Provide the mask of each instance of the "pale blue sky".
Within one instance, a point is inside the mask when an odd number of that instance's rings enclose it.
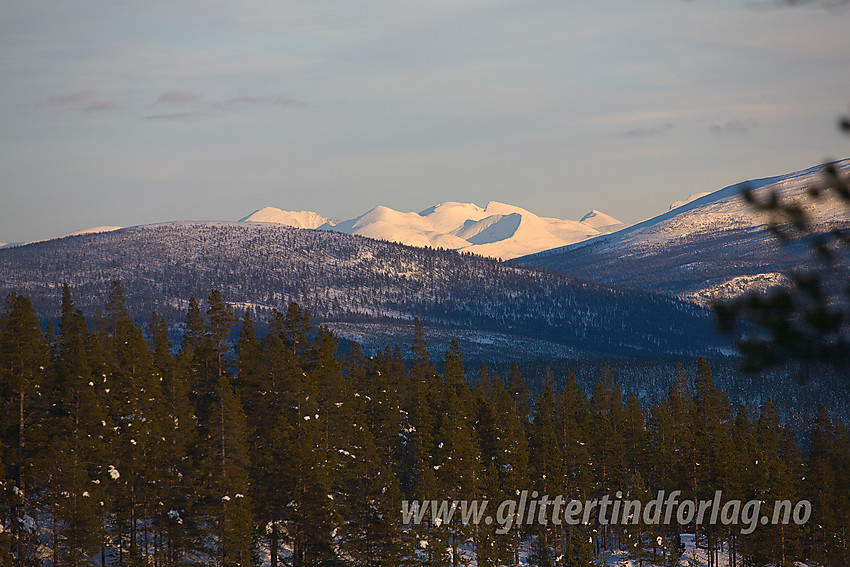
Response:
[[[850,10],[815,7],[768,9],[758,0],[239,0],[0,0],[0,241],[26,241],[99,225],[128,225],[183,219],[235,220],[265,206],[316,211],[326,216],[351,218],[378,204],[413,212],[447,200],[485,204],[492,199],[518,205],[542,215],[577,219],[593,207],[631,223],[664,211],[670,202],[747,179],[803,169],[828,157],[850,156],[850,141],[836,132],[836,118],[850,109]]]

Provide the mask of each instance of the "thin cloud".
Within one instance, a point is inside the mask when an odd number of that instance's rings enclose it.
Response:
[[[250,106],[271,106],[294,107],[304,107],[308,106],[305,102],[281,95],[261,96],[245,95],[241,95],[227,100],[222,105],[227,108],[236,108]]]
[[[153,114],[145,116],[144,120],[191,123],[204,119],[218,117],[230,112],[237,112],[251,108],[270,107],[308,107],[306,102],[281,95],[272,95],[260,96],[244,94],[221,101],[213,101],[207,102],[201,101],[202,95],[195,93],[183,91],[167,91],[160,96],[155,105],[188,106],[191,110],[176,112],[166,112]]]
[[[189,123],[213,116],[214,114],[208,111],[200,110],[202,111],[173,112],[175,113],[162,113],[150,115],[144,117],[145,120],[159,121],[180,122]]]
[[[741,120],[736,119],[722,123],[709,126],[708,131],[713,134],[721,136],[726,135],[746,135],[757,125],[756,121],[751,119]]]
[[[106,111],[118,110],[122,107],[119,104],[101,99],[94,91],[88,90],[80,91],[47,97],[47,104],[64,109],[77,110],[84,114]]]
[[[175,105],[188,104],[192,104],[198,101],[202,98],[202,95],[191,92],[175,90],[162,93],[155,104],[170,104]]]
[[[628,130],[622,133],[621,136],[625,138],[645,138],[659,136],[663,135],[674,127],[672,123],[667,123],[661,126],[655,127],[636,128]]]

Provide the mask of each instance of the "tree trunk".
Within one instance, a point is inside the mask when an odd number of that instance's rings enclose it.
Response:
[[[277,525],[276,520],[272,520],[272,528],[270,546],[270,563],[271,567],[277,567],[278,544]]]
[[[54,502],[53,506],[53,510],[52,535],[52,556],[53,560],[52,567],[58,567],[58,537],[57,512],[56,505]]]

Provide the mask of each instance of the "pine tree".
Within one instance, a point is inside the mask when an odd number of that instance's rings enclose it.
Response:
[[[158,502],[157,493],[162,474],[159,455],[163,450],[163,414],[159,411],[163,402],[161,377],[154,367],[148,344],[142,332],[131,320],[125,304],[123,288],[119,282],[112,282],[107,300],[105,326],[100,332],[98,339],[106,356],[106,380],[103,384],[109,419],[113,432],[109,444],[109,460],[121,476],[112,484],[117,486],[113,501],[116,527],[119,543],[126,535],[131,562],[141,560],[151,554],[149,521],[155,514]]]
[[[511,367],[507,383],[507,388],[515,404],[520,416],[526,423],[531,416],[531,411],[529,403],[530,399],[530,392],[515,362]]]
[[[835,470],[833,458],[833,447],[835,447],[835,432],[827,410],[823,405],[819,404],[812,433],[808,454],[806,480],[806,488],[812,504],[812,516],[809,523],[812,527],[809,538],[810,556],[816,561],[825,565],[840,564],[834,561],[836,549],[833,544],[833,538],[838,524],[837,511],[833,504],[836,500],[836,487],[839,483],[838,479],[846,476],[846,470],[840,471]]]
[[[51,512],[53,537],[52,545],[54,565],[60,560],[74,567],[85,562],[87,556],[106,545],[105,523],[108,498],[107,488],[112,479],[103,463],[107,456],[106,445],[110,437],[109,433],[102,375],[95,372],[102,367],[82,313],[76,310],[66,284],[63,288],[60,330],[56,346],[54,372],[49,395],[55,401],[50,416],[44,426],[49,439],[41,448],[40,479],[47,489],[43,497]]]
[[[308,382],[302,382],[295,391],[290,406],[281,414],[279,441],[275,450],[284,466],[280,469],[281,481],[287,487],[286,497],[288,502],[285,511],[286,538],[293,550],[292,562],[294,567],[304,567],[330,560],[334,555],[331,533],[332,499],[331,487],[326,484],[327,476],[322,473],[324,436],[316,417],[320,409],[317,402],[318,394]]]
[[[498,421],[497,412],[495,405],[496,387],[495,381],[489,375],[486,365],[481,363],[478,378],[472,392],[472,417],[479,458],[476,474],[479,480],[474,498],[479,501],[500,502],[504,500],[499,482],[499,469],[496,463],[502,431],[501,425]],[[495,567],[499,557],[497,542],[496,526],[485,525],[474,525],[474,547],[476,564],[482,567]]]
[[[587,398],[577,383],[575,374],[571,371],[567,371],[563,386],[556,396],[555,419],[564,468],[562,479],[561,493],[566,499],[589,500],[593,488],[592,469],[589,444],[590,440],[591,420]],[[575,526],[564,523],[561,528],[559,547],[561,555],[574,565],[588,565],[590,554],[588,539],[589,526]]]
[[[428,361],[429,355],[421,323],[416,319],[414,323],[414,338],[411,349],[412,353],[409,370],[399,387],[399,396],[403,412],[400,453],[403,473],[400,479],[404,495],[410,500],[424,500],[437,498],[437,479],[435,473],[433,460],[436,448],[436,435],[438,404],[442,396],[439,380],[433,368]],[[424,542],[424,553],[429,564],[439,559],[434,555],[439,546],[430,518],[422,525],[410,527],[412,538],[419,542]]]
[[[237,348],[239,373],[238,381],[248,421],[251,453],[251,474],[256,516],[262,528],[261,533],[269,539],[272,567],[276,567],[279,555],[283,524],[292,494],[282,479],[288,478],[281,468],[289,468],[290,463],[281,460],[288,457],[280,452],[281,424],[290,422],[286,418],[297,405],[301,395],[303,373],[294,354],[285,346],[280,334],[269,333],[260,344],[260,371],[258,371],[252,339],[253,328],[245,321]]]
[[[795,479],[799,477],[799,465],[801,458],[794,439],[789,436],[780,422],[775,406],[769,397],[762,407],[760,418],[756,424],[757,458],[755,465],[757,490],[754,497],[763,501],[762,514],[767,514],[771,519],[781,511],[777,502],[785,500],[794,504],[799,499]],[[786,524],[761,526],[748,537],[752,543],[750,559],[757,562],[770,562],[780,566],[792,565],[795,559],[801,559],[801,532],[798,526],[790,521]],[[790,520],[790,509],[787,518]]]
[[[35,542],[30,523],[29,494],[33,475],[33,453],[29,444],[29,437],[43,413],[38,410],[40,393],[39,388],[45,373],[45,367],[48,363],[48,344],[39,327],[39,323],[30,300],[20,295],[12,293],[6,298],[5,311],[0,319],[0,391],[3,395],[1,417],[3,441],[6,446],[7,498],[12,537],[12,553],[19,564],[25,565],[36,561],[33,557]]]
[[[737,411],[730,435],[732,442],[728,459],[736,465],[730,468],[723,488],[725,501],[738,500],[745,502],[755,498],[759,486],[758,473],[758,466],[755,462],[759,451],[754,429],[745,406],[740,405]],[[732,563],[731,567],[736,567],[738,556],[742,551],[742,543],[739,537],[741,527],[735,523],[727,527],[728,547]],[[743,544],[744,553],[748,550],[746,540]]]
[[[628,396],[625,408],[624,439],[626,454],[626,466],[633,475],[640,470],[645,469],[648,460],[646,432],[646,417],[637,396],[632,391]]]
[[[524,424],[524,419],[520,417],[513,399],[501,380],[488,378],[486,370],[476,389],[478,404],[477,430],[481,455],[479,467],[487,484],[482,486],[482,490],[492,503],[516,498],[518,491],[529,486],[528,474],[528,444]],[[506,534],[498,535],[484,531],[484,537],[479,537],[480,547],[484,548],[489,537],[493,538],[495,545],[495,561],[507,564],[517,560],[523,527],[517,526]],[[490,553],[482,553],[486,560]]]
[[[834,529],[833,554],[836,563],[840,565],[847,565],[850,561],[850,478],[846,475],[837,475],[833,503],[833,508],[835,512],[836,524]],[[837,419],[833,427],[834,440],[833,465],[836,471],[850,471],[850,431],[847,426],[842,420]]]
[[[281,410],[271,431],[270,450],[274,460],[268,472],[272,483],[277,482],[282,490],[274,494],[275,515],[280,515],[281,523],[284,527],[282,537],[292,549],[292,563],[294,567],[304,567],[332,560],[335,554],[332,536],[334,521],[332,476],[327,473],[327,435],[322,423],[324,407],[320,407],[317,381],[308,372],[318,352],[310,353],[307,337],[311,330],[308,313],[293,303],[285,315],[274,312],[269,336],[264,340],[263,346],[275,392],[279,391]],[[326,363],[323,354],[315,369],[319,369]],[[270,526],[276,531],[277,521]]]
[[[209,295],[208,302],[207,316],[209,321],[206,335],[214,355],[215,369],[215,377],[221,377],[227,373],[225,358],[231,347],[226,342],[230,335],[235,318],[231,308],[225,303],[219,290],[213,289]]]
[[[475,473],[478,469],[479,455],[471,426],[471,409],[469,405],[469,390],[463,378],[463,355],[456,340],[452,340],[450,350],[446,351],[444,361],[444,381],[436,437],[437,445],[433,461],[441,498],[454,501],[466,500],[471,501],[477,493],[479,479]],[[470,536],[470,527],[462,525],[459,517],[455,516],[446,528],[450,539],[451,549],[451,564],[456,567],[460,560],[459,550],[462,542]]]
[[[161,504],[157,508],[156,524],[164,531],[165,541],[162,552],[168,567],[178,564],[183,556],[195,549],[194,541],[199,531],[193,507],[195,489],[194,478],[195,463],[192,448],[197,446],[197,433],[194,412],[190,402],[190,383],[178,369],[178,362],[172,352],[172,345],[168,335],[168,327],[164,319],[154,314],[149,328],[153,361],[153,365],[161,380],[162,402],[159,406],[159,419],[163,441],[157,456],[158,468],[161,472],[159,496]]]
[[[564,459],[561,449],[559,432],[556,420],[556,412],[554,382],[551,371],[547,368],[544,376],[542,390],[535,403],[534,418],[530,428],[530,456],[529,460],[532,485],[536,492],[532,492],[532,498],[537,499],[536,495],[553,497],[565,483]],[[542,567],[552,565],[550,547],[558,536],[551,525],[539,525],[535,518],[533,530],[537,533],[535,555],[538,564]]]
[[[412,544],[399,522],[399,504],[403,498],[395,470],[398,464],[396,457],[402,416],[396,393],[390,383],[398,384],[404,372],[404,363],[399,354],[388,348],[374,359],[366,360],[355,342],[345,357],[344,363],[345,371],[351,385],[359,395],[351,399],[359,402],[356,410],[358,423],[362,423],[362,428],[358,428],[352,446],[357,452],[346,456],[346,468],[341,492],[345,503],[341,527],[344,556],[346,548],[355,550],[347,553],[361,556],[360,563],[367,565],[396,566],[408,561]],[[354,532],[355,537],[345,536]]]
[[[239,400],[226,376],[222,376],[219,380],[217,395],[210,417],[215,419],[215,424],[210,423],[209,444],[202,467],[207,472],[204,487],[206,495],[204,508],[213,520],[210,531],[217,538],[217,548],[214,553],[218,566],[247,566],[253,564],[251,546],[251,528],[253,524],[249,485],[249,455],[247,423]]]

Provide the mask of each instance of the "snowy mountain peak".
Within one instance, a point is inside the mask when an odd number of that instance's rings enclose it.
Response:
[[[257,211],[242,221],[272,222],[300,228],[309,228],[353,234],[415,246],[457,249],[502,259],[507,259],[573,243],[604,233],[611,232],[611,227],[623,227],[622,223],[607,215],[594,210],[595,216],[587,222],[541,217],[518,206],[492,201],[483,208],[473,203],[447,201],[417,212],[400,212],[386,206],[377,206],[357,217],[340,221],[330,221],[313,212],[290,212],[271,207]]]
[[[625,227],[625,224],[613,217],[595,209],[593,209],[581,218],[579,222],[592,227],[603,233],[612,232],[621,228]]]
[[[242,219],[241,222],[268,222],[301,228],[315,229],[329,222],[329,220],[314,212],[308,211],[287,211],[272,207],[265,207]]]
[[[691,194],[687,199],[673,202],[670,206],[668,210],[672,210],[682,206],[690,203],[700,198],[710,194],[710,192],[701,192],[699,193]]]
[[[436,214],[442,215],[447,213],[449,211],[456,211],[454,212],[466,211],[470,214],[479,214],[483,213],[483,209],[474,203],[467,203],[448,201],[427,208],[419,213],[420,216],[430,216]]]

